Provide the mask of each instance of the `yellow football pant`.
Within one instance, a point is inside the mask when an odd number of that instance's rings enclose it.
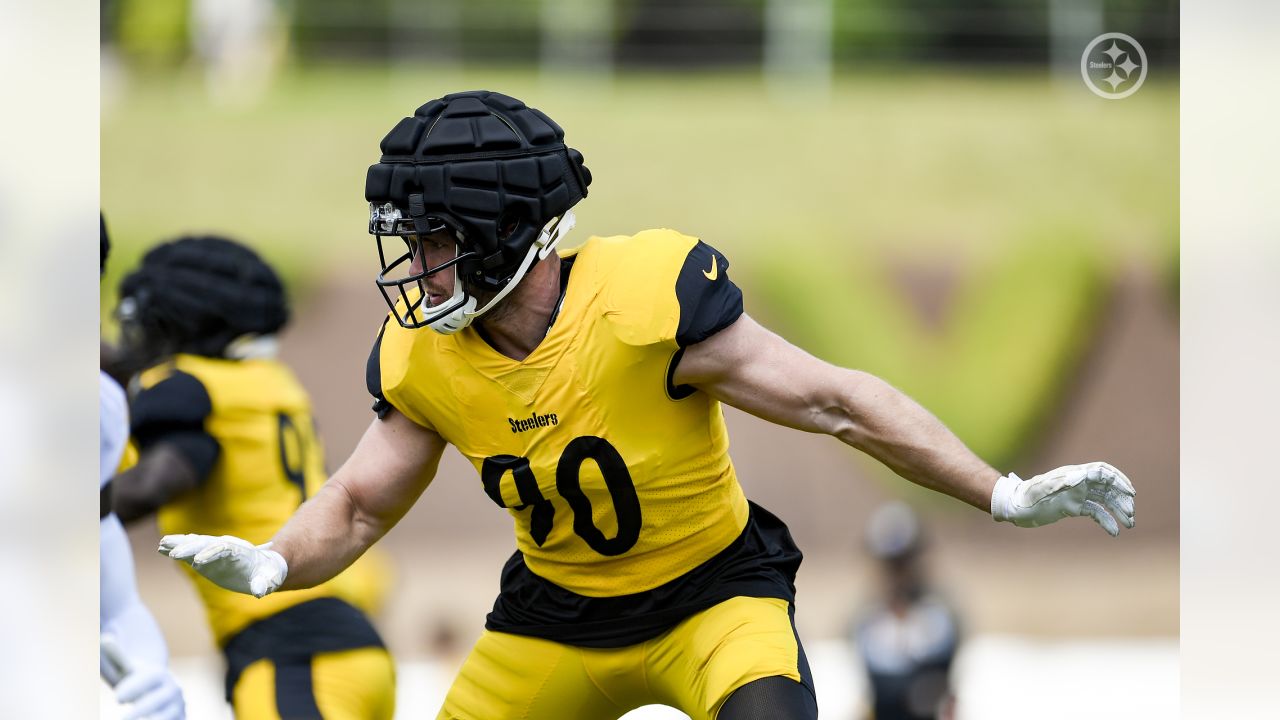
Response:
[[[278,664],[269,659],[257,660],[244,670],[233,692],[233,711],[238,720],[392,720],[395,708],[394,662],[384,649],[370,647],[313,655],[308,662]]]
[[[713,720],[726,699],[742,685],[764,677],[783,676],[812,685],[785,599],[736,597],[694,615],[659,637],[633,646],[609,649],[582,648],[530,637],[486,631],[468,656],[447,696],[437,720],[612,720],[641,705],[660,703],[680,709],[696,720]]]

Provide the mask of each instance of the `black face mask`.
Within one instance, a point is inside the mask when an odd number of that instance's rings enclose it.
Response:
[[[462,276],[458,268],[478,258],[478,252],[466,249],[465,236],[439,217],[406,218],[390,202],[379,206],[371,204],[369,231],[376,239],[380,269],[376,283],[386,303],[401,326],[408,328],[419,328],[431,325],[466,305],[469,297],[462,289]],[[453,274],[453,295],[434,304],[430,303],[427,279],[442,273]],[[428,252],[418,270],[413,269],[414,259],[426,249],[438,244],[443,236],[453,241],[453,252]]]

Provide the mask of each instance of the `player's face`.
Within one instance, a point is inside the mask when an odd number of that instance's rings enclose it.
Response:
[[[412,258],[410,273],[414,275],[439,266],[456,259],[458,250],[455,239],[449,231],[442,231],[423,236],[413,235],[406,238],[411,247]],[[456,274],[449,268],[426,277],[424,281],[428,295],[426,306],[431,307],[436,306],[453,297]]]
[[[884,571],[885,587],[890,598],[897,602],[908,602],[914,599],[920,589],[923,580],[919,557],[913,554],[908,556],[884,562],[882,566]]]

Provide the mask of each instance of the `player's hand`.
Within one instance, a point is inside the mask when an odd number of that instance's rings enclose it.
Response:
[[[1137,492],[1126,476],[1116,468],[1104,462],[1094,462],[1089,464],[1064,466],[1024,481],[1012,473],[999,479],[992,495],[991,512],[994,520],[1011,522],[1021,527],[1038,527],[1070,516],[1090,516],[1111,536],[1118,536],[1120,523],[1129,529],[1134,527],[1134,500]]]
[[[277,589],[284,581],[287,574],[287,563],[279,553],[270,549],[271,543],[255,546],[243,539],[232,536],[217,537],[194,534],[165,535],[160,541],[159,552],[171,558],[185,562],[197,572],[221,587],[260,598]]]
[[[131,670],[113,689],[118,702],[128,707],[123,716],[124,720],[183,720],[185,716],[185,705],[181,690],[172,675],[165,668],[147,664],[139,664],[135,661]]]

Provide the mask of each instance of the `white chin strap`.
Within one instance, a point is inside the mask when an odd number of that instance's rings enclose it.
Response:
[[[541,231],[521,262],[511,280],[484,306],[477,309],[477,300],[462,289],[462,284],[455,274],[455,292],[450,301],[452,308],[427,325],[441,334],[452,334],[470,325],[472,321],[490,310],[513,290],[537,260],[542,260],[554,250],[561,240],[576,223],[576,216],[570,210],[548,222]]]
[[[225,358],[238,360],[257,359],[271,359],[277,356],[279,345],[276,335],[272,334],[261,335],[251,334],[246,334],[233,339],[222,352]]]
[[[475,298],[465,293],[461,288],[461,283],[455,278],[455,292],[450,301],[453,308],[427,325],[432,329],[442,334],[453,334],[469,325],[472,317],[469,312],[473,311],[477,303]]]

